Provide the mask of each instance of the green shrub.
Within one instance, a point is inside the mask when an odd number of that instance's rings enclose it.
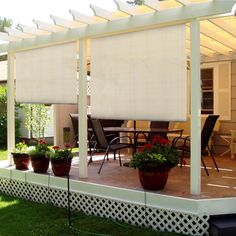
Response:
[[[7,93],[6,86],[0,86],[0,145],[1,145],[5,146],[7,142]]]
[[[7,89],[5,85],[0,85],[0,146],[6,146],[7,144]],[[19,132],[20,122],[18,118],[16,113],[15,128],[16,142],[18,142],[20,133]]]

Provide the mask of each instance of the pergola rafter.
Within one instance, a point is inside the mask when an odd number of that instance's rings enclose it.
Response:
[[[54,24],[62,27],[71,29],[74,28],[80,27],[84,25],[85,24],[82,24],[78,22],[72,20],[68,20],[63,18],[52,15],[50,17],[54,22]]]
[[[72,16],[74,21],[77,21],[84,24],[88,25],[98,23],[98,21],[94,18],[96,17],[92,17],[81,13],[73,10],[69,10],[69,11]]]
[[[114,19],[114,17],[113,13],[97,6],[91,4],[90,7],[93,11],[95,16],[99,17],[106,20],[110,21]]]
[[[29,33],[25,33],[19,30],[10,28],[8,27],[4,27],[4,29],[8,34],[8,35],[16,38],[25,39],[31,38],[35,37],[33,35]]]
[[[22,24],[18,24],[19,28],[21,28],[22,32],[37,36],[46,34],[50,34],[49,33],[48,31],[41,30],[34,27],[29,26]]]
[[[53,44],[62,41],[71,41],[86,37],[90,38],[95,37],[118,33],[122,31],[126,32],[138,30],[146,28],[159,27],[167,25],[189,22],[193,18],[199,18],[199,19],[230,12],[232,8],[234,1],[208,0],[201,2],[189,0],[176,0],[172,2],[155,0],[145,0],[143,6],[132,6],[119,0],[114,0],[118,11],[114,12],[108,11],[97,6],[93,5],[90,6],[94,13],[94,16],[89,16],[73,10],[68,11],[72,14],[72,20],[65,19],[57,16],[51,15],[52,23],[43,22],[35,19],[36,28],[29,26],[19,24],[21,30],[7,29],[8,35],[0,34],[0,39],[11,42],[11,45],[8,46],[10,51],[12,46],[16,50],[20,50],[34,47],[34,45]],[[227,23],[227,17],[219,17],[214,19],[210,19],[207,25],[203,20],[201,23],[201,54],[205,57],[213,57],[217,55],[226,55],[228,58],[235,54],[236,48],[236,18],[235,25]],[[234,40],[228,40],[221,35],[226,33],[230,34]],[[207,55],[203,48],[207,48],[215,52]],[[0,46],[0,52],[3,52],[5,47]],[[67,33],[62,35],[64,31],[68,31]]]
[[[64,27],[53,24],[51,24],[38,20],[33,20],[33,21],[36,25],[38,29],[45,31],[52,32],[60,32],[66,30],[66,28]]]

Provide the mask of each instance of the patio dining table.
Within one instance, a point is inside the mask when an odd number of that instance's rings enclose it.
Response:
[[[103,128],[104,132],[109,132],[120,133],[120,132],[127,133],[133,133],[134,135],[134,151],[136,151],[137,145],[137,134],[145,134],[150,133],[160,135],[171,133],[177,133],[181,138],[183,131],[183,129],[167,128],[169,129],[157,128],[139,128],[121,127],[105,127]]]

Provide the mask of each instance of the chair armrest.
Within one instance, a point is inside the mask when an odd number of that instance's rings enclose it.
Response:
[[[181,137],[177,137],[173,139],[172,143],[172,147],[177,148],[177,143],[181,140],[183,140],[183,146],[187,145],[186,144],[186,142],[190,142],[190,136],[185,136],[187,137],[179,136]]]
[[[136,135],[135,134],[137,141],[139,136],[139,135],[143,135],[147,141],[147,136],[148,138],[147,133],[141,132],[137,132]]]
[[[109,146],[115,142],[116,141],[118,141],[123,138],[128,138],[130,142],[130,146],[132,146],[133,145],[132,140],[132,138],[131,137],[127,135],[127,136],[116,137],[110,141]]]

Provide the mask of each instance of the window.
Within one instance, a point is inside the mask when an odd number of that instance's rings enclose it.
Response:
[[[213,68],[207,68],[205,69],[201,69],[201,89],[202,93],[201,106],[201,114],[213,114],[214,112],[214,100],[213,81]]]
[[[220,115],[221,120],[231,120],[231,61],[224,61],[222,62],[210,63],[206,63],[202,65],[201,70],[201,82],[202,98],[201,102],[202,108],[201,110],[202,114],[216,114]]]

